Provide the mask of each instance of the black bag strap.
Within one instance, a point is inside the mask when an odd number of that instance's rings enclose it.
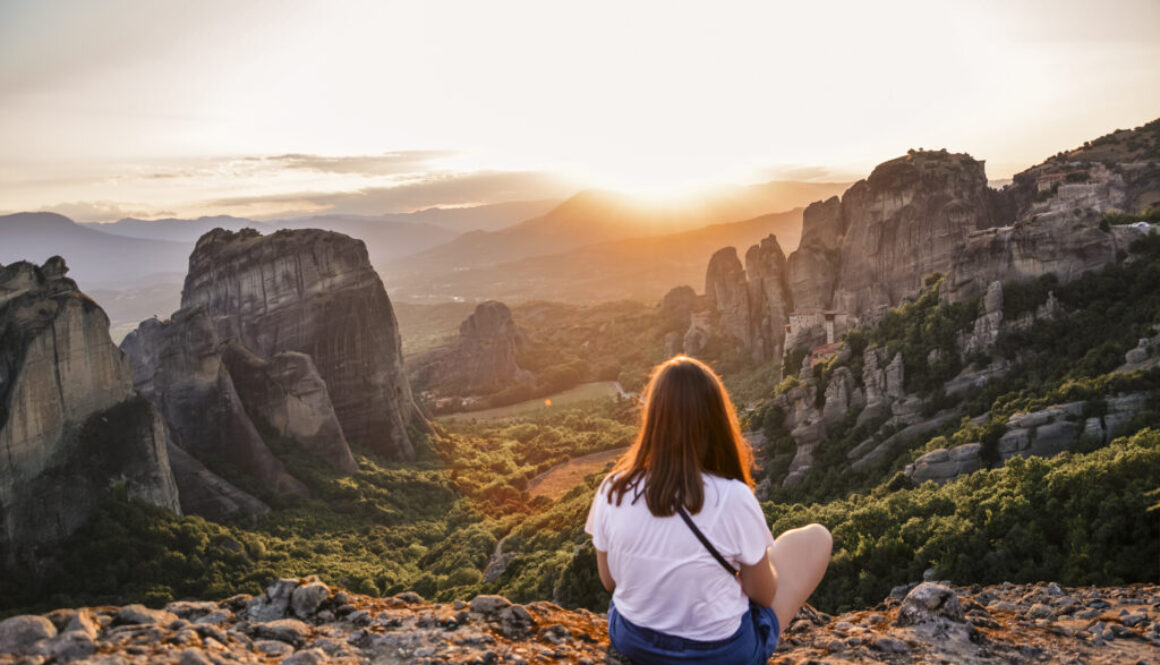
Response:
[[[711,543],[693,522],[691,518],[685,510],[683,506],[677,506],[676,511],[692,531],[697,538],[715,559],[728,571],[731,576],[737,577],[741,571],[733,568]]]

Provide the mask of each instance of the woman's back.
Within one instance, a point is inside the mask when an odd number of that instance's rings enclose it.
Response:
[[[725,639],[734,634],[749,609],[749,601],[737,579],[729,575],[698,540],[679,516],[657,517],[651,513],[642,495],[631,488],[618,505],[609,502],[605,483],[599,491],[589,514],[586,530],[592,534],[595,549],[607,552],[610,571],[618,583],[612,599],[618,611],[630,622],[646,628],[694,640],[709,641]],[[703,473],[704,505],[691,519],[734,568],[759,562],[773,541],[755,496],[744,482]]]

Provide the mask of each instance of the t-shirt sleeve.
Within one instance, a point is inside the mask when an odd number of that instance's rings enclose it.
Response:
[[[594,548],[603,552],[607,552],[606,517],[607,507],[605,497],[605,480],[598,488],[595,494],[586,520],[585,531],[592,536]]]
[[[774,540],[760,505],[752,491],[744,483],[736,482],[730,489],[730,504],[724,514],[724,531],[734,545],[734,551],[738,553],[737,559],[744,565],[752,565],[758,562],[766,552],[766,548],[774,545]]]

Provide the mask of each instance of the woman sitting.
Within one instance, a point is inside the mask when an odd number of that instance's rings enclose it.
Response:
[[[600,486],[588,515],[586,531],[592,535],[601,582],[613,595],[608,614],[610,640],[614,648],[639,665],[671,663],[765,664],[775,649],[782,628],[787,626],[823,577],[831,551],[831,533],[818,523],[787,531],[774,539],[753,491],[751,448],[741,435],[735,411],[719,377],[706,364],[679,355],[656,367],[645,393],[642,426],[634,444]]]

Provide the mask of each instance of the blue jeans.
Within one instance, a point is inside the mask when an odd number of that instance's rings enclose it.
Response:
[[[636,665],[666,665],[672,663],[718,665],[765,665],[776,649],[780,630],[777,616],[770,607],[761,606],[751,602],[749,614],[743,616],[739,629],[730,638],[714,641],[691,640],[634,625],[617,612],[614,604],[610,603],[608,618],[610,642]]]

